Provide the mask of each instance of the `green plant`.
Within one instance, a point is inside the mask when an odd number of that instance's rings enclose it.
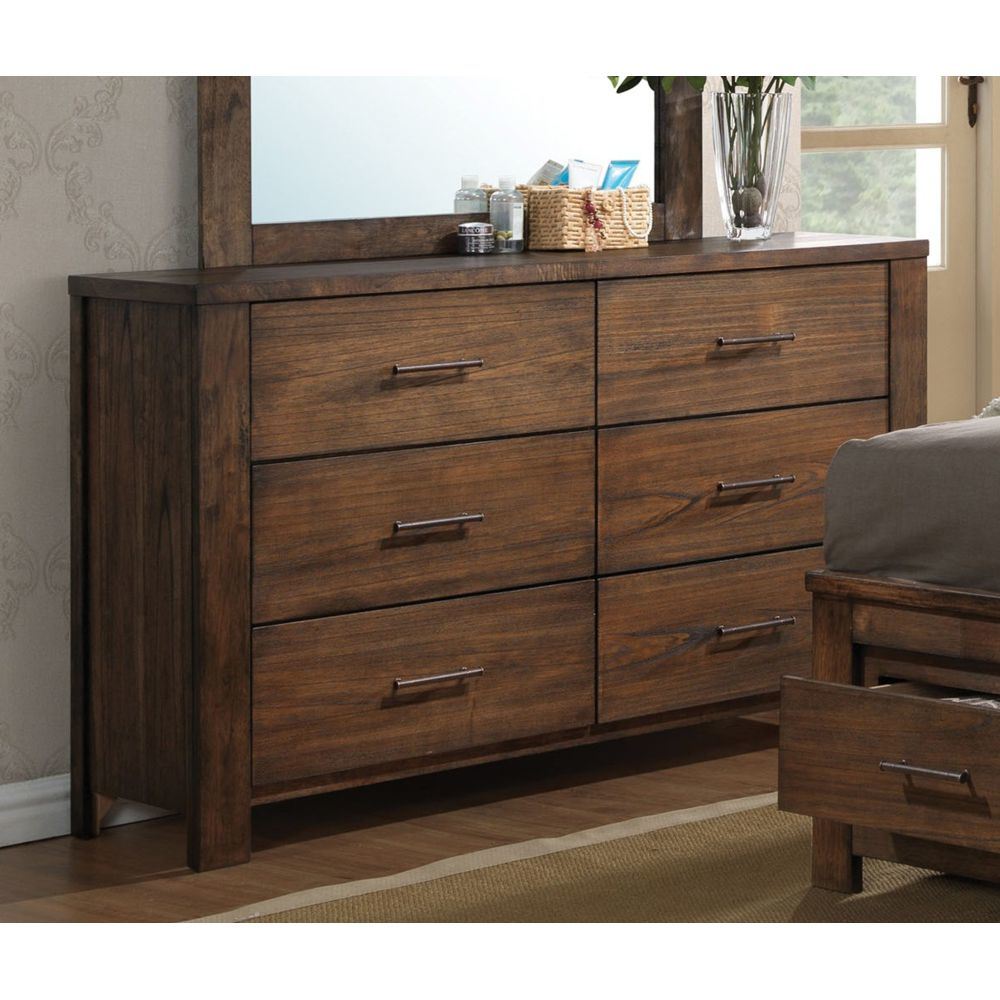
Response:
[[[763,147],[775,102],[768,99],[801,80],[805,89],[814,89],[816,77],[780,76],[722,76],[721,81],[724,98],[725,124],[728,135],[724,163],[719,162],[728,177],[728,193],[735,219],[747,226],[759,225],[766,192],[768,171]],[[669,93],[678,79],[683,79],[697,92],[703,91],[708,77],[639,76],[608,77],[617,94],[627,92],[645,81],[654,92],[659,89]]]
[[[780,76],[763,77],[735,76],[723,77],[720,78],[725,92],[735,93],[742,89],[749,93],[780,93],[787,84],[793,86],[800,78],[807,89],[814,89],[816,77]],[[702,92],[709,77],[639,76],[608,76],[617,93],[623,93],[633,88],[643,81],[653,90],[660,88],[669,93],[677,79],[684,79],[697,92]]]

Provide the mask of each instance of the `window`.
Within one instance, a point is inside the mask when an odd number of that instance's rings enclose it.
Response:
[[[930,240],[929,267],[943,265],[944,85],[943,77],[818,77],[814,91],[802,91],[802,227],[810,231],[921,237]]]

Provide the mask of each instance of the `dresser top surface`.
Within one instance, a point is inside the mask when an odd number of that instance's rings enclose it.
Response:
[[[928,241],[902,238],[783,232],[766,241],[736,243],[720,237],[654,243],[647,248],[596,253],[548,251],[478,257],[456,255],[198,269],[76,275],[69,278],[69,293],[79,296],[187,304],[224,304],[354,295],[653,276],[926,257]]]

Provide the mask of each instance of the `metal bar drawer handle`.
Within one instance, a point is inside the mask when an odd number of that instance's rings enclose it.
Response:
[[[408,365],[393,364],[393,375],[434,372],[455,370],[457,371],[484,367],[484,358],[467,360],[463,359],[458,361]]]
[[[897,762],[882,760],[879,764],[879,771],[932,778],[962,784],[968,784],[970,777],[968,769],[956,770],[945,770],[918,766],[910,764],[905,760]]]
[[[716,631],[719,636],[727,636],[765,630],[777,627],[796,624],[796,616],[776,616],[767,620],[736,626],[727,626],[721,625],[717,626]]]
[[[467,668],[457,671],[409,679],[397,678],[393,681],[394,690],[406,689],[419,686],[456,680],[467,680],[485,674],[485,669],[481,667]]]
[[[797,338],[794,332],[785,332],[766,335],[734,338],[718,337],[716,343],[718,347],[737,346],[744,346],[785,342],[791,342]]]
[[[721,481],[716,484],[718,492],[769,487],[796,482],[796,475],[786,475],[776,474],[771,477],[753,480],[729,482]]]
[[[395,521],[393,531],[399,532],[419,530],[447,526],[452,526],[485,521],[485,513],[463,513],[456,516],[412,521]]]

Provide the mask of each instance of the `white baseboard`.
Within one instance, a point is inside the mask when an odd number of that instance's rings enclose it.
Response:
[[[0,847],[68,835],[70,831],[70,776],[66,774],[15,783],[0,785]],[[167,811],[154,807],[122,800],[113,805],[101,826],[115,826],[170,815]]]

